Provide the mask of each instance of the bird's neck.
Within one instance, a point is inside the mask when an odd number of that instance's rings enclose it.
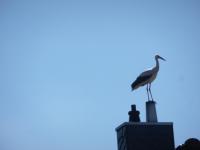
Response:
[[[159,62],[157,58],[156,60],[156,68],[155,66],[156,70],[159,70]]]

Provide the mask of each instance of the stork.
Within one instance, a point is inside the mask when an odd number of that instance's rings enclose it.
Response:
[[[151,91],[151,84],[155,79],[159,70],[159,62],[158,60],[160,59],[166,61],[165,59],[158,55],[155,55],[156,66],[152,68],[145,71],[138,76],[135,81],[131,84],[132,90],[132,91],[135,90],[141,86],[147,85],[146,90],[147,90],[148,100],[149,101],[150,101],[149,97],[149,93],[150,93],[151,99],[153,102],[153,97]]]

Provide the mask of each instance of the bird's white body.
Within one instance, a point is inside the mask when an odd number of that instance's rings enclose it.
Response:
[[[158,55],[156,55],[155,58],[156,62],[156,66],[152,68],[145,71],[138,76],[136,80],[132,83],[131,88],[132,86],[132,90],[134,90],[140,87],[141,86],[143,86],[147,84],[147,94],[149,89],[150,93],[152,98],[151,90],[150,87],[151,87],[151,83],[154,81],[157,76],[159,69],[159,63],[158,59],[166,60]],[[149,96],[148,94],[148,98],[149,100]]]

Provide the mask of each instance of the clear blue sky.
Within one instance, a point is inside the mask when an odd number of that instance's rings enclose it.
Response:
[[[152,91],[157,103],[158,120],[162,122],[174,122],[175,145],[183,143],[188,138],[193,137],[200,138],[200,66],[200,2],[196,0],[181,0],[155,1],[127,0],[119,1],[101,0],[97,1],[79,0],[62,1],[34,0],[30,1],[22,0],[0,0],[0,128],[0,150],[76,150],[80,149],[91,150],[117,150],[115,127],[128,120],[127,113],[130,109],[130,105],[134,103],[141,112],[141,119],[145,122],[145,102],[147,98],[145,88],[141,88],[131,93],[130,85],[142,71],[155,65],[154,56],[157,53],[166,58],[168,62],[161,62],[160,71],[152,86]]]

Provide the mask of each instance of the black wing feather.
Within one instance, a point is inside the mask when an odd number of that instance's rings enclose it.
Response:
[[[152,75],[148,75],[144,76],[141,76],[137,77],[137,78],[131,85],[133,91],[134,89],[137,85],[142,83],[143,82],[144,82],[149,79]],[[143,84],[142,86],[144,86]]]

